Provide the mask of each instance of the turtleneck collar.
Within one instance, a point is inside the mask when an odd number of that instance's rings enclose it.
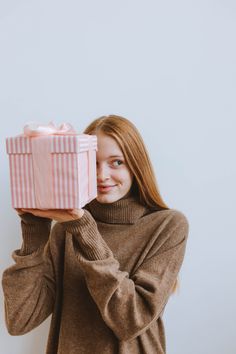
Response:
[[[95,220],[100,221],[105,223],[118,224],[135,224],[137,220],[143,216],[148,211],[148,207],[143,206],[136,198],[128,193],[127,195],[120,199],[112,203],[100,203],[95,199],[88,203],[85,208],[91,213]]]

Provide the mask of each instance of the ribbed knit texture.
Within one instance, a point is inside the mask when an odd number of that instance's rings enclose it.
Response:
[[[133,224],[142,216],[147,212],[147,208],[144,206],[138,203],[135,197],[130,196],[124,199],[121,199],[115,202],[111,203],[104,204],[99,202],[95,199],[86,206],[86,207],[92,214],[95,219],[102,222],[114,224]],[[126,204],[128,200],[128,205]]]
[[[27,255],[38,250],[39,248],[43,248],[47,242],[50,234],[52,220],[51,219],[35,216],[32,214],[27,213],[20,215],[21,221],[22,236],[23,240],[22,246],[19,252],[20,255]]]
[[[78,256],[81,251],[84,256],[91,260],[102,259],[111,256],[112,252],[100,236],[98,243],[98,232],[97,225],[95,221],[91,215],[87,210],[85,210],[82,218],[77,220],[69,221],[61,223],[66,231],[67,231],[74,235],[74,244]]]
[[[31,221],[24,221],[22,230],[25,244],[23,248],[26,255],[16,250],[12,254],[15,264],[3,272],[2,282],[5,301],[5,315],[7,328],[10,334],[15,335],[27,333],[36,327],[52,313],[51,323],[46,352],[48,354],[161,354],[166,354],[165,330],[162,316],[183,261],[184,257],[189,228],[188,220],[183,213],[177,210],[167,210],[151,211],[129,195],[111,204],[101,204],[96,199],[85,206],[83,215],[80,219],[54,224],[48,242],[44,245],[48,234],[49,220],[35,220],[34,227]]]

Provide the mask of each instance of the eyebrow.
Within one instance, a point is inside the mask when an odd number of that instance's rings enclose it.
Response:
[[[114,158],[120,158],[124,159],[124,156],[120,155],[111,155],[107,157],[107,159]]]
[[[118,157],[123,158],[123,156],[121,155],[112,155],[108,157],[111,158]]]

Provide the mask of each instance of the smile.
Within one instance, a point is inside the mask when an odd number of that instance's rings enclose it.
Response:
[[[101,187],[103,186],[98,186],[98,191],[101,192],[107,192],[111,190],[111,189],[115,187],[115,185],[113,186],[109,186]]]

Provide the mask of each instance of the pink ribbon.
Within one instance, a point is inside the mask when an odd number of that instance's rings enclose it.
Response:
[[[51,122],[47,125],[41,125],[33,123],[28,124],[24,126],[24,135],[29,137],[33,137],[49,135],[75,135],[77,134],[72,125],[68,123],[62,123],[59,127],[58,129],[53,122]]]

